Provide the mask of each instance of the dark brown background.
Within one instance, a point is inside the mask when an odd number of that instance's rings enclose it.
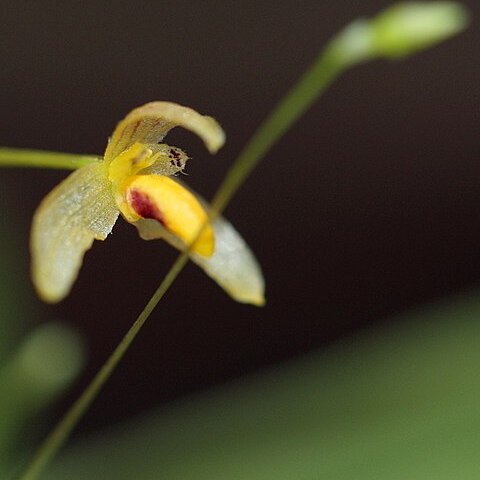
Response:
[[[462,2],[470,6],[475,20],[465,35],[401,63],[378,62],[358,68],[342,77],[269,154],[228,208],[227,214],[247,239],[262,263],[268,285],[268,305],[263,310],[236,304],[194,266],[189,266],[162,302],[81,425],[83,430],[107,424],[142,410],[325,345],[366,325],[387,321],[389,315],[480,283],[480,173],[478,123],[480,66],[479,60],[478,1]],[[178,130],[166,140],[185,149],[193,158],[188,167],[189,183],[208,197],[212,195],[238,151],[268,111],[310,63],[328,38],[356,16],[374,13],[391,2],[385,1],[195,1],[167,2],[1,2],[0,75],[1,145],[100,154],[116,122],[132,108],[151,100],[173,100],[217,117],[227,131],[228,142],[218,156],[210,157],[196,138]],[[71,399],[94,373],[138,314],[177,254],[163,243],[139,241],[135,229],[120,220],[109,240],[90,251],[72,295],[57,307],[44,306],[35,298],[31,286],[26,300],[33,305],[32,323],[62,317],[87,336],[91,360]],[[0,171],[1,218],[18,236],[20,273],[28,283],[28,222],[39,200],[66,174],[62,171]]]

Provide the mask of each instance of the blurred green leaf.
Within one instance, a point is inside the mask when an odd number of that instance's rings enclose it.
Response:
[[[67,451],[44,478],[51,480],[109,479],[124,480],[135,478],[148,479],[197,480],[220,478],[224,480],[314,479],[347,480],[453,479],[472,480],[480,478],[478,454],[480,450],[480,296],[472,294],[398,317],[388,326],[368,331],[339,343],[324,351],[238,381],[204,395],[194,397],[81,442]]]
[[[83,347],[77,335],[66,326],[59,323],[50,323],[34,329],[21,344],[8,361],[0,366],[0,475],[6,471],[17,459],[22,457],[22,451],[20,447],[21,431],[26,430],[32,430],[32,420],[41,413],[43,409],[65,389],[77,375],[84,362],[84,352]],[[36,425],[42,424],[37,420]]]

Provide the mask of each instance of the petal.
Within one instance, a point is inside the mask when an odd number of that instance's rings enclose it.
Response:
[[[84,254],[92,245],[94,239],[104,240],[111,231],[118,216],[118,210],[115,204],[111,190],[111,185],[106,175],[105,166],[99,163],[84,167],[74,172],[57,186],[43,199],[36,212],[33,219],[31,237],[32,269],[33,282],[41,298],[48,302],[58,302],[68,294],[78,274]]]
[[[185,246],[195,241],[192,250],[202,256],[209,256],[213,254],[215,244],[213,230],[206,212],[194,195],[178,183],[167,177],[155,175],[139,175],[131,178],[126,185],[125,192],[125,204],[121,206],[122,212],[128,221],[136,221],[142,218],[153,219],[181,240]],[[197,241],[196,238],[201,229],[202,230]]]
[[[189,159],[188,155],[184,151],[177,147],[173,147],[166,144],[159,144],[152,151],[152,164],[141,171],[142,174],[153,174],[169,176],[174,175],[184,170],[186,163]]]
[[[191,260],[199,266],[234,299],[239,302],[261,306],[265,304],[265,283],[261,269],[253,253],[235,228],[223,217],[219,216],[212,221],[215,238],[215,251],[211,257],[203,257],[193,252],[190,255]],[[159,223],[152,220],[142,219],[134,223],[143,239],[148,240],[162,238],[179,250],[184,250],[184,246],[178,239],[164,228]],[[206,203],[202,201],[203,205],[208,210]]]
[[[108,165],[109,179],[113,185],[115,190],[120,194],[124,183],[131,177],[139,173],[146,174],[154,174],[170,176],[182,171],[189,157],[180,148],[174,147],[164,144],[147,145],[136,142],[114,158]]]
[[[158,144],[173,127],[180,126],[189,130],[198,135],[204,142],[210,152],[214,153],[223,145],[225,138],[223,130],[213,118],[202,115],[192,109],[169,102],[152,102],[132,110],[117,126],[106,149],[105,160],[109,162],[136,142],[144,144]]]

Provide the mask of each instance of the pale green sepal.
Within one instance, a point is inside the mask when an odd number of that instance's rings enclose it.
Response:
[[[40,297],[44,300],[52,303],[60,301],[68,294],[81,266],[84,254],[92,245],[94,239],[104,240],[111,231],[119,213],[112,194],[111,187],[103,164],[93,164],[81,168],[70,175],[58,185],[43,199],[33,218],[31,238],[32,270],[33,283]]]
[[[264,290],[265,286],[264,278],[260,267],[252,251],[234,227],[222,217],[217,217],[212,223],[215,236],[215,251],[211,257],[206,257],[190,252],[190,259],[199,266],[236,301],[261,306],[265,304]],[[140,235],[144,240],[163,239],[179,250],[184,250],[185,246],[178,238],[163,228],[159,222],[149,219],[142,219],[134,223],[138,230]]]

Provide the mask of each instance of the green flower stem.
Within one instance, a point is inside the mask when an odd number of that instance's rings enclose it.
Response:
[[[384,43],[380,43],[377,22],[384,28],[385,13],[378,15],[378,20],[360,20],[352,23],[335,36],[320,56],[260,126],[227,173],[213,200],[213,215],[221,213],[251,172],[268,151],[340,74],[350,67],[370,59],[381,57],[392,58],[399,55],[397,51],[391,52],[382,48],[392,40],[382,31]],[[177,259],[135,322],[88,386],[44,441],[20,480],[35,480],[64,443],[112,373],[147,320],[154,309],[188,261],[188,252],[183,252]],[[418,46],[430,46],[462,30],[466,24],[466,15],[463,9],[453,2],[429,2],[428,13],[423,20]],[[387,10],[388,18],[387,33],[394,30],[396,40],[406,32],[411,43],[412,31],[410,19],[403,8],[399,16],[397,11],[393,10],[393,22],[391,10]],[[433,32],[432,39],[425,39],[425,28],[431,16],[440,27]],[[443,12],[446,6],[449,14],[437,19],[431,13],[438,9]],[[410,7],[417,9],[422,2],[407,3],[407,14]],[[410,48],[412,52],[420,49],[415,43]],[[451,16],[451,8],[459,15]]]
[[[223,211],[231,199],[252,171],[267,152],[328,87],[341,72],[344,66],[327,50],[309,69],[300,80],[280,102],[263,122],[246,145],[235,162],[227,173],[212,202],[212,209],[216,213]]]
[[[46,438],[36,453],[32,461],[22,475],[19,480],[36,480],[44,468],[56,454],[60,447],[64,444],[71,432],[97,395],[120,361],[154,309],[188,261],[188,252],[183,252],[177,259],[139,316],[93,379]]]
[[[29,167],[74,170],[98,161],[100,157],[96,156],[55,152],[9,148],[0,147],[0,167]]]

